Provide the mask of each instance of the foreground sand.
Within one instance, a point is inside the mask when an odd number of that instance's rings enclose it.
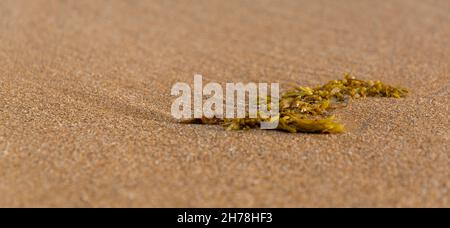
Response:
[[[420,206],[433,207],[450,206],[449,110],[450,88],[450,1],[387,1],[196,1],[192,3],[185,1],[32,1],[2,0],[0,4],[0,207],[47,206],[104,207],[108,206],[191,207],[238,207],[383,206],[405,207]],[[363,79],[380,79],[390,84],[408,87],[413,92],[407,99],[362,99],[337,112],[337,119],[346,124],[347,134],[332,135],[289,134],[271,131],[227,132],[216,126],[179,125],[170,115],[170,87],[177,81],[192,82],[194,73],[201,73],[209,81],[227,82],[254,81],[280,82],[285,88],[291,84],[316,85],[338,77],[348,70]]]

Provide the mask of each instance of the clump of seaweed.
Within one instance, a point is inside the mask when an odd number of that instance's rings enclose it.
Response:
[[[335,121],[335,117],[330,113],[336,108],[345,106],[352,99],[356,99],[364,97],[376,97],[399,98],[405,97],[408,93],[406,89],[394,87],[385,84],[379,81],[366,81],[357,79],[345,73],[343,80],[333,80],[322,86],[313,88],[307,87],[299,87],[289,90],[282,94],[279,104],[279,114],[275,119],[259,118],[227,119],[220,119],[216,118],[210,119],[206,118],[194,119],[186,121],[184,123],[203,124],[217,124],[225,126],[227,130],[242,130],[260,127],[261,122],[279,120],[278,128],[276,129],[292,133],[302,132],[309,133],[340,133],[344,131],[344,125]]]

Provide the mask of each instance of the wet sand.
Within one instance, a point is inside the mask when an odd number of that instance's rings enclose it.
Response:
[[[79,1],[0,0],[0,207],[449,207],[450,167],[449,149],[450,27],[450,1],[412,0],[378,1],[368,0],[324,1]],[[341,77],[345,71],[363,79],[379,79],[387,83],[409,88],[413,93],[405,99],[361,99],[336,112],[336,118],[346,125],[347,132],[339,135],[290,134],[284,132],[255,130],[240,132],[228,132],[217,126],[181,125],[170,116],[171,102],[170,89],[175,82],[192,82],[194,73],[201,73],[208,82],[280,82],[283,89],[292,84],[314,86]]]

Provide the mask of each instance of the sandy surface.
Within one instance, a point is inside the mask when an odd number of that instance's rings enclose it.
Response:
[[[1,0],[0,5],[0,206],[126,207],[276,207],[357,207],[376,206],[411,207],[418,206],[433,207],[450,206],[449,110],[450,86],[450,1],[409,0],[389,1],[221,1],[55,1]],[[338,78],[348,70],[363,79],[380,79],[390,84],[405,86],[413,92],[407,99],[362,99],[336,113],[339,120],[346,124],[347,132],[340,135],[289,134],[272,131],[227,132],[217,126],[180,125],[170,116],[170,88],[177,81],[192,83],[194,73],[201,73],[208,81],[227,82],[280,82],[284,88],[291,84],[316,85]]]

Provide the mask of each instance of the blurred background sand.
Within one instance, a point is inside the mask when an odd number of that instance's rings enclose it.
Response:
[[[5,207],[375,207],[450,207],[449,109],[450,71],[450,1],[412,0],[375,1],[371,0],[307,1],[231,1],[227,0],[199,1],[82,1],[2,0],[0,4],[0,206]],[[284,89],[291,84],[313,86],[341,77],[343,72],[351,72],[361,79],[380,79],[390,84],[408,87],[413,92],[407,99],[361,99],[336,112],[337,119],[346,124],[347,132],[339,135],[289,134],[271,131],[228,132],[217,126],[180,125],[170,116],[170,88],[176,82],[192,82],[194,73],[201,73],[207,81],[226,82],[280,82]]]

